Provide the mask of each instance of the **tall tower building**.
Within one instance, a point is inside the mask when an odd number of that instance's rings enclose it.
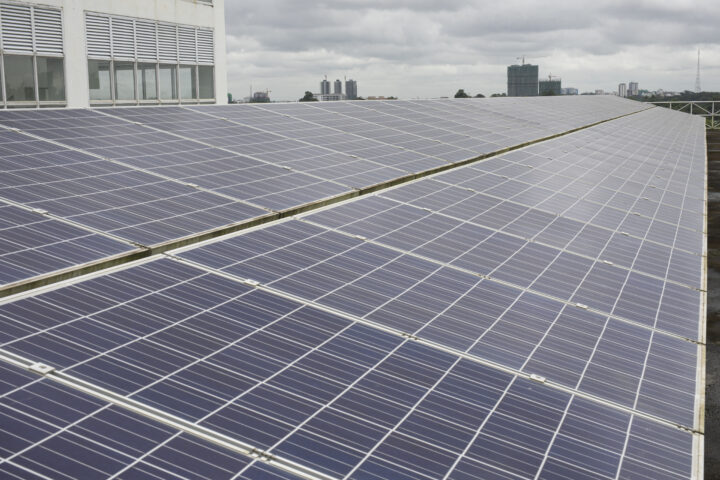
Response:
[[[342,94],[342,82],[338,79],[336,79],[334,83],[334,88],[333,93],[336,94]]]
[[[539,69],[538,65],[524,64],[522,65],[512,65],[507,67],[507,82],[508,80],[507,93],[509,97],[538,96],[539,83],[538,78]]]
[[[356,100],[357,98],[357,83],[355,80],[351,79],[345,81],[345,87],[346,95],[348,100]]]
[[[623,97],[623,98],[627,97],[627,85],[624,83],[620,83],[618,87],[618,96]]]
[[[330,82],[325,77],[320,83],[320,92],[323,96],[324,95],[330,94]]]
[[[637,82],[630,82],[629,84],[628,91],[628,95],[633,97],[639,95],[639,87]]]

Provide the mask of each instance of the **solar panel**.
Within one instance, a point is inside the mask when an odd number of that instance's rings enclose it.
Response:
[[[541,375],[567,386],[627,406],[632,406],[652,388],[658,396],[652,402],[652,413],[692,427],[694,423],[696,345],[674,336],[655,334],[635,318],[630,322],[619,316],[610,317],[607,312],[587,313],[573,302],[562,302],[520,287],[480,278],[476,275],[382,246],[296,221],[292,221],[180,253],[181,257],[223,272],[258,281],[273,289],[353,315],[378,325],[507,367]],[[643,387],[645,372],[666,360],[658,356],[665,346],[673,351],[674,372],[684,372],[686,376],[663,378],[661,373]],[[689,389],[679,389],[672,379],[683,382]],[[689,316],[697,334],[697,320]]]
[[[34,211],[0,202],[0,237],[2,237],[2,249],[0,253],[0,290],[13,287],[40,276],[76,268],[102,260],[141,251],[134,246],[95,232],[47,216],[41,211]]]
[[[88,381],[146,408],[155,408],[210,431],[254,445],[279,466],[292,461],[333,478],[454,478],[551,476],[563,472],[594,477],[636,471],[689,475],[692,434],[546,385],[522,375],[513,374],[431,346],[248,285],[169,260],[155,260],[4,305],[3,314],[13,315],[20,309],[43,311],[64,312],[64,318],[27,326],[44,330],[3,345],[0,354],[49,363],[70,387]],[[27,440],[21,448],[6,453],[5,468],[24,468],[44,474],[56,454],[65,471],[86,472],[94,467],[105,477],[121,472],[120,478],[163,471],[209,478],[259,478],[269,467],[261,460],[231,454],[199,440],[189,432],[182,433],[42,379],[6,395],[12,421],[49,422],[54,430]],[[23,430],[22,439],[34,434],[36,430]],[[586,455],[598,459],[588,465]],[[23,406],[12,400],[25,398]]]
[[[48,120],[19,116],[14,112],[4,112],[0,117],[0,124],[15,128],[114,161],[115,168],[131,169],[135,176],[140,176],[154,182],[177,180],[169,185],[176,189],[192,191],[201,186],[205,197],[213,198],[215,203],[230,204],[232,199],[248,201],[269,209],[282,210],[346,192],[348,187],[277,167],[257,160],[236,155],[193,141],[148,128],[94,111],[74,111],[68,119],[53,112]],[[244,206],[254,217],[262,214],[261,209]],[[208,190],[221,195],[208,195]],[[242,208],[242,204],[236,203],[235,208]],[[194,210],[203,210],[200,205]]]
[[[156,245],[267,214],[265,210],[144,171],[34,138],[23,133],[3,132],[6,148],[12,147],[19,152],[26,150],[29,155],[21,154],[5,158],[12,162],[0,188],[0,197],[31,208],[44,210],[57,217],[146,246]],[[58,130],[88,129],[86,141],[102,143],[101,138],[91,138],[103,128],[118,134],[114,126],[81,127],[83,121],[102,122],[103,116],[90,111],[87,118],[74,114],[69,118],[52,119],[53,128],[46,127],[47,120],[27,120],[7,121],[7,116],[17,112],[2,112],[0,122],[22,126],[48,137],[58,134]]]
[[[138,109],[8,111],[0,114],[0,124],[30,132],[1,130],[0,161],[9,173],[10,211],[79,229],[59,236],[58,258],[81,262],[88,248],[74,249],[85,230],[102,239],[118,238],[149,245],[198,239],[198,233],[293,207],[297,216],[0,300],[0,473],[21,478],[65,477],[294,479],[689,478],[701,470],[701,415],[704,291],[704,145],[701,119],[618,99],[581,98],[371,102]],[[625,117],[439,174],[301,215],[299,211],[367,186],[632,113]],[[143,199],[132,217],[124,207],[105,209],[98,205],[152,192],[160,203],[156,209]],[[162,209],[189,196],[186,187],[224,214],[211,219],[192,198],[176,209]],[[38,253],[55,239],[31,235]],[[173,224],[167,213],[199,221]]]

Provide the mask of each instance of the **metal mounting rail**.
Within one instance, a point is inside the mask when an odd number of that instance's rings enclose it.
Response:
[[[0,348],[0,361],[13,365],[101,400],[123,408],[166,425],[182,432],[189,434],[243,455],[263,462],[307,480],[338,480],[333,477],[285,458],[272,454],[243,441],[194,423],[172,414],[119,394],[58,370],[53,366],[34,361]]]

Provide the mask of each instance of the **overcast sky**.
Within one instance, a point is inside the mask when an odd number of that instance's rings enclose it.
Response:
[[[227,57],[229,90],[237,99],[248,95],[251,83],[254,91],[270,89],[272,100],[297,100],[307,89],[317,93],[322,77],[357,79],[359,96],[392,95],[406,99],[451,96],[461,87],[472,94],[506,92],[506,68],[524,54],[526,62],[540,65],[540,77],[561,76],[563,87],[576,87],[581,91],[616,90],[619,82],[638,81],[641,89],[694,90],[698,47],[701,51],[701,82],[703,90],[720,91],[720,3],[716,0],[633,0],[560,1],[513,0],[491,1],[455,0],[333,0],[328,2],[309,0],[226,0]]]

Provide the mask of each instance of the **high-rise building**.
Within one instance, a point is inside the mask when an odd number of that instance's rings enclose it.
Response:
[[[539,69],[537,65],[524,64],[522,65],[512,65],[507,67],[507,80],[508,84],[507,91],[508,96],[514,97],[537,96],[539,87],[538,74]]]
[[[543,80],[539,81],[539,95],[562,95],[561,79],[557,77],[553,77],[547,80]]]
[[[333,93],[336,94],[342,94],[342,84],[341,80],[337,79],[336,79],[334,83],[334,88]]]
[[[0,0],[0,29],[2,33],[1,68],[0,108],[35,107],[76,107],[149,104],[212,103],[227,101],[225,50],[224,0],[125,0],[117,2],[90,0],[25,0],[21,2]]]
[[[628,91],[628,95],[633,97],[639,95],[639,90],[638,83],[636,82],[630,82],[629,84]]]
[[[627,97],[627,85],[624,83],[620,83],[618,87],[618,96],[623,97]]]
[[[357,98],[357,83],[355,80],[351,79],[345,81],[345,92],[348,100],[356,100]]]
[[[325,77],[320,83],[320,94],[322,95],[326,95],[330,94],[330,83]]]

